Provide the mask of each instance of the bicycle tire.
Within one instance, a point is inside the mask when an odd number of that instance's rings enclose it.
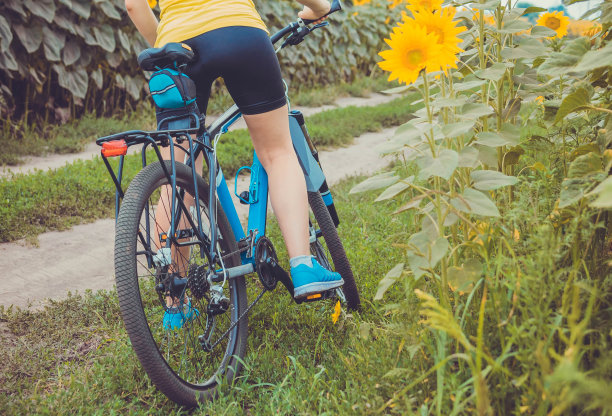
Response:
[[[215,357],[216,352],[208,353],[198,349],[198,343],[193,341],[197,331],[202,328],[204,297],[196,300],[187,285],[184,292],[200,313],[178,332],[167,331],[167,339],[159,333],[166,304],[161,304],[155,309],[155,299],[150,303],[151,293],[145,286],[150,284],[152,271],[146,277],[139,276],[139,268],[148,267],[139,256],[138,245],[142,246],[141,221],[150,217],[150,210],[145,212],[145,207],[155,199],[156,190],[165,191],[168,182],[160,162],[155,162],[142,169],[132,181],[127,190],[121,206],[116,225],[115,256],[115,267],[117,290],[122,317],[133,348],[144,369],[156,387],[174,402],[187,407],[195,407],[200,402],[216,396],[219,384],[222,380],[231,381],[240,370],[242,360],[246,351],[248,328],[247,316],[243,318],[227,337],[227,345],[217,369],[213,363],[214,374],[200,374],[207,363],[200,360]],[[227,290],[231,306],[226,314],[232,315],[227,324],[227,318],[219,318],[219,324],[228,328],[247,307],[246,285],[243,277],[229,280]],[[238,249],[232,230],[222,209],[218,203],[217,216],[219,246],[223,253],[232,253]],[[192,169],[177,161],[175,167],[177,188],[193,196]],[[201,210],[205,215],[208,210],[208,184],[197,174],[197,183]],[[225,260],[225,265],[229,267],[241,265],[240,256],[235,254]],[[183,334],[183,357],[177,358],[170,353],[181,349],[181,339],[176,334]],[[188,261],[190,265],[193,254],[201,251],[190,249]],[[167,170],[172,173],[170,161],[164,161]],[[187,366],[194,365],[194,376],[189,379],[191,370]],[[203,228],[208,222],[208,217],[202,217]],[[146,317],[152,307],[151,318]],[[175,342],[179,344],[178,348],[170,344]],[[162,295],[156,294],[161,301]]]
[[[342,288],[348,308],[354,310],[360,309],[360,301],[359,294],[354,276],[343,245],[339,237],[335,226],[319,192],[308,192],[308,198],[309,204],[326,245],[334,266],[335,271],[339,273],[344,280],[344,284]],[[327,258],[320,258],[325,256],[324,251],[315,247],[311,247],[314,256],[319,258],[319,261],[324,266],[329,263]],[[320,244],[319,238],[314,244]]]

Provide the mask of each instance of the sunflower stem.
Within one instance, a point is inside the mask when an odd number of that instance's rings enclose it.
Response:
[[[424,82],[424,99],[428,117],[428,121],[431,126],[433,121],[433,112],[431,106],[429,82],[426,70],[425,69],[421,71]],[[428,137],[428,141],[432,155],[435,159],[436,155],[435,141],[433,135],[433,128],[434,127],[430,127],[430,132]]]

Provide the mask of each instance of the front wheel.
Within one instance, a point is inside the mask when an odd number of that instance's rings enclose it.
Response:
[[[228,280],[225,284],[210,284],[206,277],[208,272],[224,266],[229,268],[241,264],[233,232],[221,208],[217,203],[217,221],[218,249],[224,264],[210,264],[209,254],[210,240],[210,225],[208,213],[208,186],[198,174],[197,183],[203,238],[197,238],[198,216],[195,207],[195,189],[190,168],[181,163],[176,162],[176,194],[173,202],[171,188],[163,168],[172,173],[172,164],[168,161],[151,164],[138,173],[129,186],[121,206],[116,225],[115,254],[115,268],[117,288],[121,312],[129,338],[139,360],[156,387],[172,400],[182,405],[192,407],[216,394],[219,383],[230,381],[240,369],[240,363],[245,354],[247,334],[247,321],[246,316],[231,328],[247,307],[245,277]],[[167,244],[173,204],[177,236]]]
[[[311,242],[311,252],[323,267],[334,270],[340,274],[344,280],[344,284],[342,288],[338,289],[340,298],[345,300],[349,309],[358,309],[360,306],[359,294],[351,267],[342,243],[339,237],[335,226],[319,192],[308,192],[308,199],[314,218],[314,222],[311,218],[311,223],[314,230],[320,229],[320,236]],[[330,256],[333,263],[334,268],[329,261]]]

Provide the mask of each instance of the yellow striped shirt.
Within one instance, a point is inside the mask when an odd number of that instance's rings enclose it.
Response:
[[[267,32],[267,28],[256,10],[252,0],[159,0],[160,12],[160,22],[158,26],[155,47],[159,47],[170,42],[180,42],[186,40],[215,29],[231,26],[244,26],[260,28]]]

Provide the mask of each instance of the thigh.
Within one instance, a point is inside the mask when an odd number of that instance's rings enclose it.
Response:
[[[286,104],[285,89],[277,56],[266,32],[260,29],[249,27],[228,27],[224,36],[227,49],[223,58],[219,60],[219,71],[224,80],[229,92],[243,114],[250,115],[265,113],[279,108]]]
[[[277,56],[266,32],[262,29],[243,26],[231,26],[210,31],[185,41],[195,51],[195,61],[188,66],[186,73],[195,81],[197,88],[197,101],[201,112],[205,113],[212,84],[217,77],[222,77],[230,94],[242,113],[248,115],[265,113],[279,108],[286,104],[285,90]]]

